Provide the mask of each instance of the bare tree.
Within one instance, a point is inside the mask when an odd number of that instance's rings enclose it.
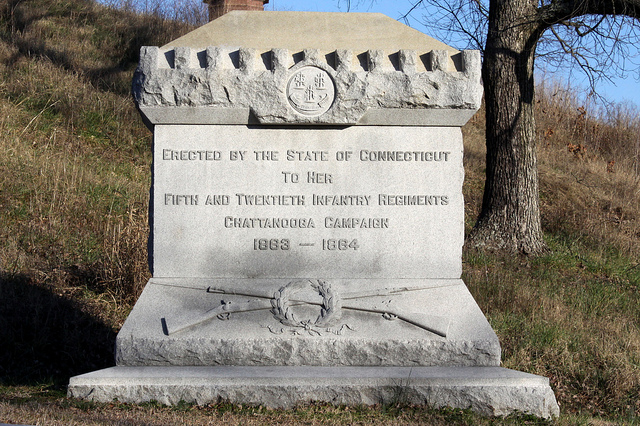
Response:
[[[427,26],[431,23],[447,37],[466,41],[469,46],[482,49],[484,57],[482,74],[485,88],[487,160],[485,189],[481,214],[467,241],[474,246],[537,255],[545,250],[540,216],[536,149],[534,64],[537,55],[554,66],[561,66],[563,57],[570,57],[585,71],[592,82],[607,75],[607,68],[630,57],[624,49],[637,49],[637,44],[623,43],[623,39],[638,38],[637,25],[640,14],[640,0],[489,0],[488,4],[482,0],[418,0],[404,19],[408,19],[421,6],[431,5]]]

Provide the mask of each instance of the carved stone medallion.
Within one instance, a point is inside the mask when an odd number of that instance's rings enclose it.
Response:
[[[278,321],[287,326],[307,328],[313,326],[325,326],[334,324],[341,318],[341,306],[339,297],[332,289],[330,284],[321,280],[302,280],[292,282],[281,288],[275,292],[274,297],[271,301],[272,308],[271,312]],[[296,292],[308,286],[311,286],[322,297],[321,310],[320,314],[314,322],[310,320],[299,321],[295,316],[291,308],[290,299]]]
[[[309,116],[318,116],[324,113],[332,106],[335,95],[335,87],[333,81],[328,73],[319,67],[313,66],[306,66],[301,68],[292,74],[287,85],[287,98],[293,110],[302,115]]]

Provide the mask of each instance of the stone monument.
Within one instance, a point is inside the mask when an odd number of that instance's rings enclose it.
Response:
[[[154,134],[149,255],[153,276],[117,337],[115,367],[71,378],[69,395],[103,401],[177,403],[181,400],[203,404],[219,400],[282,407],[315,400],[347,405],[401,402],[472,409],[489,415],[505,415],[517,410],[548,418],[558,415],[558,408],[547,378],[500,368],[500,342],[460,278],[464,227],[462,126],[478,110],[481,101],[480,58],[478,51],[458,51],[380,14],[273,12],[232,12],[162,47],[143,47],[134,82],[134,96],[143,118]]]

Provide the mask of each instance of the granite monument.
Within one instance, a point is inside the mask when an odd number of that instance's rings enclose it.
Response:
[[[154,135],[149,257],[153,276],[117,337],[116,367],[71,378],[69,395],[98,400],[212,403],[219,400],[282,407],[312,401],[348,404],[403,402],[472,409],[490,415],[505,415],[517,410],[548,418],[559,415],[557,403],[546,378],[500,368],[500,342],[461,279],[464,224],[462,127],[481,103],[480,58],[478,51],[458,51],[380,14],[273,12],[232,12],[163,47],[143,47],[133,86],[135,101]]]

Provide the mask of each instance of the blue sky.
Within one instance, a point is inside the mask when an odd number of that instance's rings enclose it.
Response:
[[[636,81],[640,70],[634,68],[629,70],[625,78],[615,77],[612,82],[601,82],[595,87],[599,94],[609,101],[620,102],[631,102],[640,108],[640,82]],[[348,0],[271,0],[264,10],[316,11],[325,12],[347,12]],[[413,2],[409,0],[351,0],[350,11],[355,12],[377,12],[385,14],[391,18],[398,19],[410,9]],[[545,73],[545,77],[559,81],[569,81],[574,89],[586,91],[588,85],[585,76],[579,71],[573,71],[571,75],[567,74],[552,77]],[[416,29],[429,34],[429,29],[423,25],[416,19],[412,19],[409,24]],[[419,18],[422,12],[414,13],[415,18]],[[539,71],[538,78],[542,75]],[[461,46],[452,46],[458,48]]]

